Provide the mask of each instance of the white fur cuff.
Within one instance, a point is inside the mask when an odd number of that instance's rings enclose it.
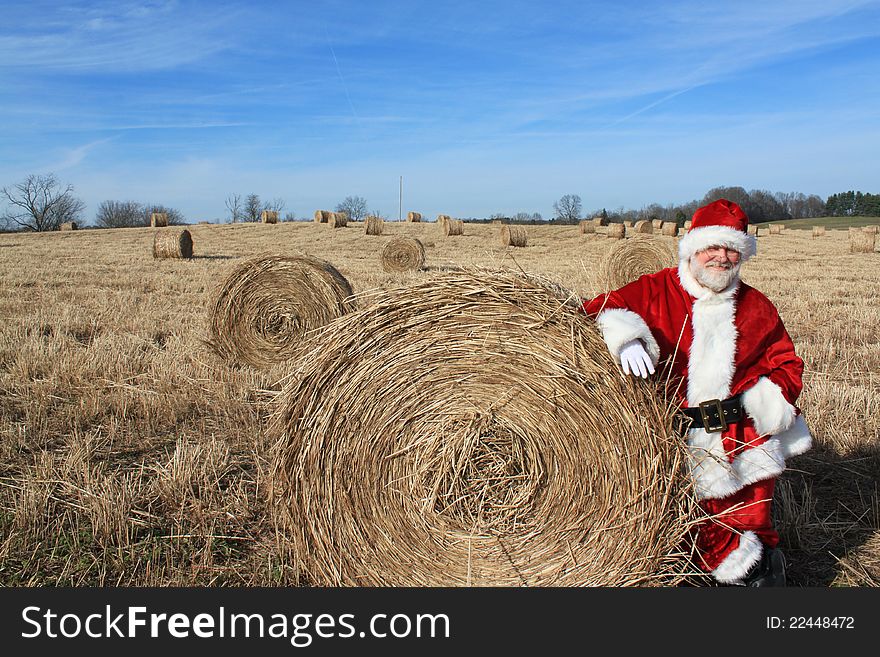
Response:
[[[812,436],[803,416],[799,413],[796,417],[791,427],[785,431],[777,434],[775,438],[779,441],[782,454],[786,458],[797,456],[810,450],[812,446]]]
[[[712,573],[713,577],[720,583],[729,584],[740,584],[742,579],[760,559],[763,551],[763,547],[757,535],[751,531],[745,531],[740,537],[738,547],[730,553]]]
[[[633,339],[640,339],[644,344],[646,350],[655,366],[659,362],[660,353],[659,346],[643,318],[636,313],[625,309],[609,309],[603,311],[597,316],[596,321],[602,331],[606,343],[610,352],[619,363],[620,359],[619,354],[622,346]]]
[[[753,387],[743,393],[742,400],[744,408],[749,417],[753,420],[755,428],[760,435],[775,435],[788,429],[793,425],[797,411],[794,406],[788,403],[782,393],[781,388],[766,377],[761,377]]]

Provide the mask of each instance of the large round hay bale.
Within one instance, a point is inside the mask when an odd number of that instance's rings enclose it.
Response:
[[[579,230],[581,234],[594,234],[596,231],[596,227],[592,220],[581,220],[579,223]]]
[[[188,229],[174,229],[166,231],[155,231],[152,252],[154,258],[179,258],[188,259],[193,257],[193,239]]]
[[[168,227],[168,217],[167,213],[151,212],[150,225],[152,227]]]
[[[60,224],[58,229],[61,231],[71,231],[79,229],[77,223],[72,221],[67,221],[69,222],[64,222]]]
[[[673,585],[687,569],[688,524],[693,515],[692,489],[681,474],[683,442],[675,433],[658,384],[621,377],[596,325],[561,300],[559,291],[512,272],[456,271],[405,288],[372,295],[369,304],[327,326],[279,395],[269,428],[273,443],[269,481],[269,505],[309,584],[321,586],[606,586]]]
[[[661,234],[665,236],[670,236],[674,237],[678,235],[678,225],[674,222],[664,222],[661,228]]]
[[[813,226],[812,231],[812,237],[819,237],[824,236],[826,231],[824,226]]]
[[[330,228],[337,228],[346,227],[348,222],[348,215],[343,212],[331,212],[327,222]]]
[[[615,290],[635,280],[645,274],[651,274],[676,264],[676,250],[666,241],[641,236],[618,242],[607,252],[600,262],[598,279],[602,290],[608,291]]]
[[[613,223],[608,226],[606,233],[606,237],[613,239],[624,239],[626,235],[626,227],[621,223]]]
[[[599,227],[608,225],[609,221],[607,217],[597,216],[592,218],[593,225]]]
[[[528,239],[528,234],[525,226],[515,225],[503,224],[500,230],[500,241],[503,246],[526,247]]]
[[[769,230],[769,235],[777,235],[781,234],[782,230],[782,225],[778,224],[770,223],[772,224],[768,224]]]
[[[249,259],[237,265],[221,283],[211,311],[209,327],[211,345],[219,355],[231,362],[240,362],[263,369],[292,358],[301,350],[309,333],[355,308],[350,284],[344,276],[329,263],[311,256],[263,254]]]
[[[686,231],[690,230],[692,225],[692,220],[687,220],[684,222],[683,229]]]
[[[425,260],[425,250],[421,241],[415,238],[399,236],[391,239],[384,248],[381,254],[381,261],[383,269],[387,272],[403,272],[420,270],[424,266]]]
[[[372,216],[368,216],[365,221],[365,235],[382,235],[384,228],[384,220],[382,217]]]
[[[316,210],[314,216],[314,222],[319,223],[328,223],[331,213],[330,211],[322,210]]]
[[[263,210],[261,213],[261,223],[268,224],[278,224],[278,211]]]
[[[444,236],[455,236],[464,234],[464,220],[452,219],[445,222],[442,227]]]
[[[875,249],[876,235],[877,234],[858,229],[850,229],[849,233],[850,241],[850,253],[873,253]]]
[[[421,222],[422,216],[420,212],[409,211],[407,217],[407,222]]]
[[[622,222],[625,227],[628,228],[633,228],[635,223],[631,220],[626,220]]]
[[[749,235],[758,236],[758,226],[753,224],[749,224],[747,227],[747,232]]]
[[[652,227],[657,232],[661,231],[663,226],[665,222],[659,219],[653,219],[649,221],[651,221]]]
[[[633,228],[633,232],[640,234],[653,234],[653,226],[651,222],[647,220],[642,220],[635,222]]]

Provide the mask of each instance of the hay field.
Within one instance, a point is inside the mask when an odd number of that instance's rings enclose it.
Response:
[[[267,504],[269,442],[265,423],[285,367],[264,371],[226,364],[206,344],[209,311],[219,282],[241,261],[264,252],[304,253],[331,262],[359,293],[427,279],[435,272],[463,265],[517,268],[544,275],[586,297],[599,292],[598,264],[615,242],[604,237],[605,226],[583,235],[577,226],[528,226],[527,248],[502,247],[495,225],[468,224],[463,235],[448,240],[435,222],[386,222],[382,236],[366,236],[361,222],[335,230],[315,221],[274,224],[193,225],[193,260],[152,258],[154,228],[0,235],[0,585],[262,586],[308,584],[294,557],[276,536]],[[812,451],[792,461],[777,490],[779,523],[792,586],[878,586],[880,576],[880,254],[850,254],[847,231],[829,230],[823,238],[792,229],[759,239],[758,256],[744,267],[743,278],[775,301],[806,365],[805,388],[800,403],[817,441]],[[424,270],[388,274],[379,261],[385,244],[399,236],[419,238],[427,251]]]

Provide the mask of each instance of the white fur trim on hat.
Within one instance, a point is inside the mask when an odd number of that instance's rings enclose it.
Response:
[[[731,552],[712,573],[713,577],[720,583],[729,584],[742,584],[741,580],[760,559],[763,552],[762,542],[753,531],[746,531],[740,535],[738,547]]]
[[[642,317],[636,313],[626,309],[608,309],[603,311],[597,316],[596,321],[602,331],[606,343],[610,352],[619,363],[620,359],[620,350],[623,345],[634,339],[640,339],[644,344],[646,350],[655,366],[659,362],[660,352],[659,345]]]
[[[796,414],[796,408],[785,399],[779,386],[766,377],[761,376],[754,385],[743,393],[742,402],[744,409],[753,422],[756,430],[761,435],[774,435],[789,429],[794,422]]]
[[[704,226],[689,230],[680,240],[678,246],[680,260],[687,260],[696,253],[713,246],[723,246],[738,251],[741,255],[741,260],[744,261],[755,255],[757,248],[757,239],[753,235],[725,226]]]

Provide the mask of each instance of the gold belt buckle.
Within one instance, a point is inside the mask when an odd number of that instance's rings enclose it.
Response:
[[[721,400],[716,399],[700,402],[699,407],[704,429],[708,432],[724,431],[728,428],[728,424],[724,415],[723,409],[721,404]],[[708,410],[713,408],[717,409],[719,424],[717,425],[712,424]]]

